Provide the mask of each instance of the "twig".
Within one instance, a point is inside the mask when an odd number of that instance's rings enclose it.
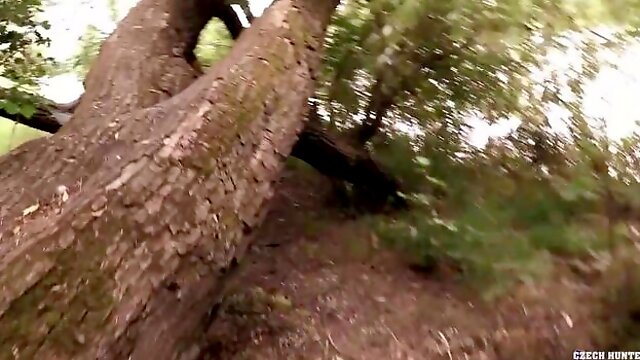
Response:
[[[396,342],[398,347],[404,351],[406,355],[410,353],[410,350],[406,345],[399,341],[398,337],[395,334],[392,330],[386,323],[387,322],[382,321],[382,324],[385,328],[392,336]]]
[[[441,331],[438,331],[438,334],[443,341],[446,346],[448,355],[450,360],[453,360],[451,349],[450,345],[448,341],[444,335]]]
[[[401,344],[399,340],[395,334],[384,321],[382,323],[383,325],[386,329],[392,336],[398,345],[402,345]]]
[[[589,32],[598,37],[608,42],[611,42],[612,40],[605,36],[591,29],[590,28]]]
[[[327,335],[329,342],[336,352],[340,355],[346,357],[350,359],[356,359],[355,357],[348,354],[344,352],[339,349],[334,341],[331,336],[330,332],[327,331]]]

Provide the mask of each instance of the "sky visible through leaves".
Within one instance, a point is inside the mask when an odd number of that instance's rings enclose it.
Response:
[[[623,55],[615,57],[614,62],[618,65],[617,69],[605,68],[595,80],[588,86],[585,112],[592,117],[605,118],[608,125],[607,131],[612,138],[619,138],[629,134],[635,127],[635,122],[640,119],[640,108],[635,106],[634,95],[640,93],[640,69],[636,66],[640,58],[640,46],[630,47]],[[111,32],[116,25],[110,17],[107,1],[52,0],[43,16],[53,25],[49,33],[52,40],[49,55],[60,61],[68,59],[74,55],[80,44],[80,39],[89,24],[105,32]],[[83,91],[81,81],[75,73],[64,73],[45,80],[41,94],[57,102],[67,102],[75,100]],[[483,145],[489,137],[505,134],[515,127],[517,123],[507,121],[489,126],[485,121],[470,119],[476,130],[471,134],[471,142],[478,145]],[[554,55],[553,64],[559,68],[569,67],[574,59],[569,52]],[[257,16],[273,1],[269,0],[251,0],[249,5]],[[138,0],[116,0],[120,17],[124,16]],[[547,113],[552,123],[561,124],[565,114],[560,109],[550,108]]]

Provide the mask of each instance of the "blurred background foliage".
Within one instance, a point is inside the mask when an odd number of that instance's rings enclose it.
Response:
[[[27,117],[32,116],[36,110],[36,103],[40,100],[37,94],[38,86],[38,79],[53,70],[54,63],[52,59],[43,55],[50,41],[45,34],[50,24],[41,17],[44,5],[42,0],[1,0],[0,5],[0,108],[11,114],[21,114]]]
[[[620,140],[608,137],[606,119],[593,118],[584,113],[584,88],[605,66],[615,66],[606,60],[635,44],[640,1],[563,1],[431,1],[353,0],[344,2],[330,30],[326,48],[325,64],[316,99],[327,124],[346,134],[368,122],[380,119],[379,134],[365,144],[388,169],[402,180],[405,196],[415,204],[406,214],[374,218],[379,235],[388,243],[407,251],[417,263],[428,268],[444,263],[456,268],[462,276],[491,293],[491,284],[498,287],[546,273],[555,256],[581,257],[607,250],[629,236],[640,200],[638,193],[638,136],[632,133]],[[479,144],[471,136],[478,121],[504,128],[501,135]]]

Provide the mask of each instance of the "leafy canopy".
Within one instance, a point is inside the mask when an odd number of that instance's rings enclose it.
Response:
[[[35,112],[36,92],[38,88],[37,80],[49,72],[53,60],[44,56],[44,51],[49,44],[49,39],[43,34],[49,27],[48,23],[39,18],[44,5],[42,0],[0,0],[0,108],[11,114],[20,114],[30,118]]]

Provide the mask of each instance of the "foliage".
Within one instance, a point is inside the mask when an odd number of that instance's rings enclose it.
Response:
[[[49,44],[49,40],[43,33],[49,28],[49,24],[39,18],[39,14],[42,10],[44,3],[40,0],[0,0],[0,109],[4,109],[9,114],[20,114],[26,117],[31,117],[35,112],[35,103],[39,100],[36,94],[38,84],[37,80],[49,71],[53,61],[43,55],[43,51]]]
[[[377,230],[389,243],[407,250],[422,265],[430,267],[443,263],[457,268],[463,276],[479,285],[489,283],[501,285],[543,274],[556,256],[577,256],[603,249],[624,236],[621,226],[640,204],[638,188],[638,139],[633,137],[612,145],[602,124],[583,112],[585,84],[600,71],[604,49],[614,52],[625,46],[638,27],[639,0],[539,0],[439,1],[409,0],[346,0],[329,28],[322,71],[318,81],[317,100],[326,119],[340,131],[357,127],[379,114],[384,121],[380,136],[368,145],[377,158],[403,181],[405,194],[415,205],[411,211],[399,216],[376,219]],[[14,99],[46,72],[46,62],[35,50],[47,44],[39,29],[48,25],[34,20],[42,5],[39,0],[0,1],[0,14],[11,14],[9,19],[0,19],[0,46],[20,50],[6,52],[0,75],[18,85],[3,93],[1,106],[10,112],[32,113],[36,109]],[[202,65],[208,66],[225,56],[233,43],[220,20],[212,20],[202,33],[195,53]],[[65,69],[85,75],[107,34],[90,25],[81,40],[80,50]],[[470,140],[472,121],[502,124],[508,121],[519,124],[507,136],[477,148]],[[562,109],[566,114],[557,125],[549,117],[549,108]],[[118,18],[115,0],[107,0],[114,23]],[[557,59],[565,57],[574,59],[558,66]],[[603,35],[602,26],[610,30]]]
[[[93,62],[97,57],[102,43],[109,36],[93,25],[88,25],[83,35],[80,40],[80,44],[79,49],[72,58],[70,63],[67,65],[67,69],[73,70],[75,72],[80,76],[84,78],[90,69]]]
[[[230,51],[233,41],[223,22],[217,19],[212,19],[203,30],[201,33],[199,41],[195,50],[196,57],[202,66],[208,67],[220,60]]]
[[[434,1],[351,0],[346,2],[343,9],[335,18],[327,45],[324,71],[318,94],[332,121],[340,127],[354,127],[371,112],[371,105],[377,101],[388,102],[384,109],[387,123],[424,127],[436,122],[449,121],[459,126],[463,117],[475,112],[488,121],[514,116],[527,121],[538,108],[536,104],[527,109],[522,103],[534,101],[542,95],[537,92],[540,85],[531,80],[532,69],[544,68],[548,54],[561,49],[574,48],[593,49],[595,45],[612,47],[621,43],[620,39],[612,37],[606,41],[588,31],[587,25],[608,23],[615,19],[629,22],[618,13],[615,17],[607,12],[624,4],[607,5],[596,1],[585,1],[577,8],[574,1],[557,1],[539,0],[525,2],[518,0],[438,2]],[[565,74],[557,81],[566,85],[570,80],[574,91],[585,78],[584,74],[595,66],[593,54],[584,51],[584,68],[572,76]],[[544,92],[545,102],[564,103],[568,100],[551,98],[553,84],[545,84],[551,88]],[[637,6],[633,0],[626,5]]]
[[[595,252],[605,251],[612,245],[626,238],[625,225],[631,214],[640,209],[637,180],[621,173],[634,171],[624,159],[629,158],[630,151],[620,144],[608,164],[611,170],[621,169],[616,176],[598,174],[594,161],[600,154],[589,154],[581,146],[564,143],[563,162],[540,164],[538,159],[528,159],[514,150],[512,139],[476,150],[461,157],[452,157],[445,154],[439,144],[429,143],[409,154],[393,148],[391,156],[401,158],[414,156],[414,172],[409,174],[409,182],[416,191],[408,196],[414,204],[410,211],[399,216],[376,218],[374,222],[378,235],[387,243],[406,251],[418,265],[431,269],[443,264],[454,268],[471,284],[480,288],[490,295],[505,289],[515,281],[527,281],[546,273],[555,257],[583,257]],[[400,168],[395,174],[406,174],[407,165],[397,161]],[[422,183],[416,184],[416,169],[422,169]]]
[[[418,264],[430,268],[444,264],[456,268],[466,280],[491,292],[514,282],[544,274],[556,256],[583,256],[593,251],[601,251],[625,236],[622,225],[638,206],[637,138],[633,137],[612,145],[600,120],[587,117],[584,112],[585,86],[605,64],[602,55],[605,50],[615,54],[630,42],[639,18],[628,11],[639,7],[638,1],[603,2],[599,1],[500,0],[488,1],[349,0],[339,11],[329,32],[325,60],[317,95],[328,121],[339,129],[356,128],[381,113],[384,120],[381,134],[369,145],[383,165],[403,180],[405,194],[416,205],[406,214],[374,219],[378,234],[389,243],[406,250]],[[515,123],[508,135],[479,147],[471,142],[474,121],[495,124]],[[559,120],[549,117],[549,108],[560,109],[565,113]]]
[[[102,44],[108,37],[109,33],[89,23],[86,28],[84,34],[80,37],[78,49],[74,55],[57,69],[57,73],[75,72],[80,78],[84,78],[90,69],[93,62],[98,55]],[[107,8],[109,12],[109,18],[113,23],[117,23],[120,19],[121,15],[118,10],[118,0],[105,0]]]

